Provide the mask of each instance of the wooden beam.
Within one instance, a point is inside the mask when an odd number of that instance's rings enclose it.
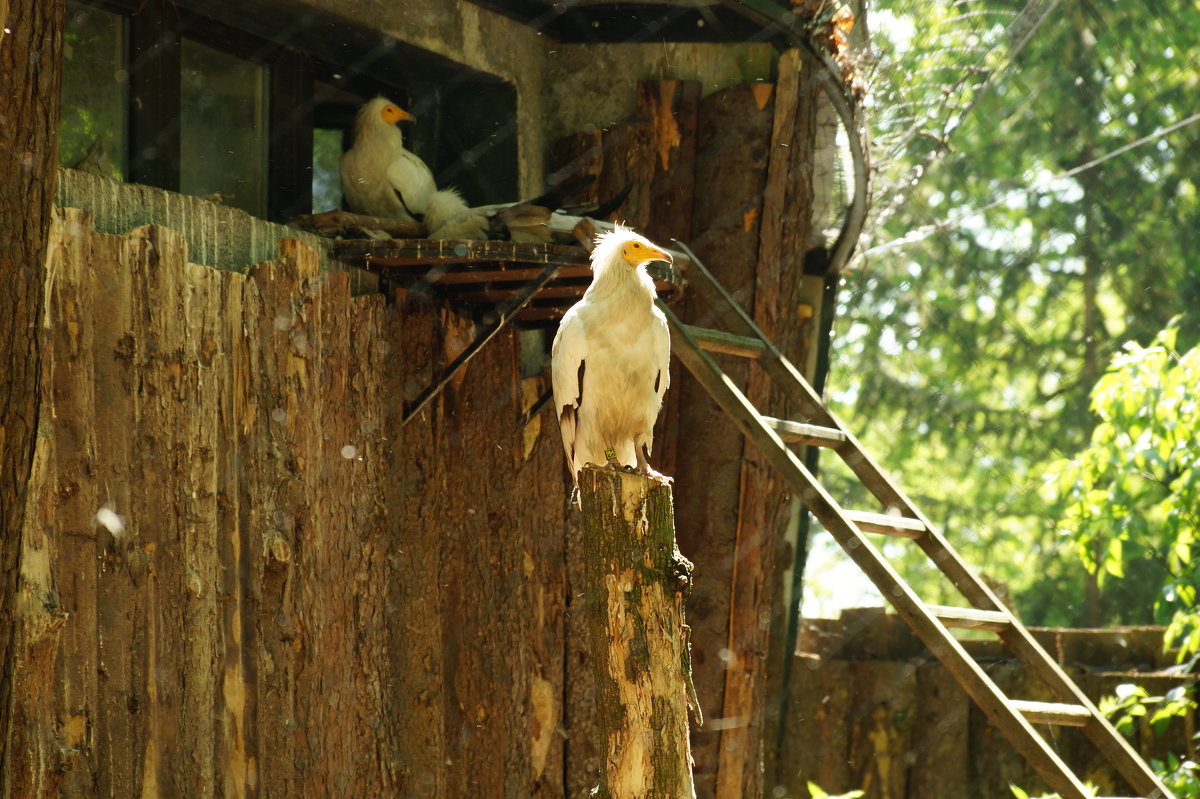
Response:
[[[512,321],[514,317],[546,283],[553,279],[561,267],[559,264],[550,264],[543,271],[542,275],[527,286],[526,290],[506,306],[497,309],[495,317],[476,338],[443,372],[441,376],[410,404],[406,407],[402,423],[406,423],[417,415],[497,333]]]
[[[752,588],[763,556],[772,557],[775,543],[739,515],[744,487],[742,435],[690,374],[673,379],[671,392],[679,391],[676,509],[684,549],[698,565],[697,586],[690,610],[698,654],[696,681],[702,707],[709,718],[746,719],[745,724],[697,733],[694,742],[698,794],[741,798],[743,775],[753,781],[760,772],[757,740],[763,717],[754,713],[762,648],[741,634],[755,635],[760,623]],[[688,238],[698,254],[717,269],[726,285],[736,286],[743,301],[754,302],[762,206],[772,122],[771,84],[743,84],[709,94],[697,103],[692,230]],[[743,333],[716,321],[712,307],[688,287],[686,306],[679,312],[689,325]],[[732,385],[744,388],[753,369],[749,360],[722,364]],[[686,278],[691,266],[682,259],[678,262]]]

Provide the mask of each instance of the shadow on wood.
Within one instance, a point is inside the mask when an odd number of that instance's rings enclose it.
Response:
[[[691,565],[676,549],[671,487],[639,475],[585,467],[579,481],[583,510],[588,626],[591,632],[599,725],[603,754],[598,798],[613,799],[694,797],[688,721],[689,707],[696,708],[690,673],[689,629],[683,621],[683,601],[690,582]]]

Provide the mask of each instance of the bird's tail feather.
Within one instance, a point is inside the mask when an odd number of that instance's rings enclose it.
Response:
[[[432,234],[451,220],[467,211],[468,207],[461,195],[456,189],[449,188],[436,191],[430,201],[424,217],[427,233]]]

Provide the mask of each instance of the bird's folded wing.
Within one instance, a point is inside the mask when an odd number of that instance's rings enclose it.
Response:
[[[401,196],[408,211],[415,215],[423,215],[427,212],[431,197],[437,189],[431,172],[426,164],[414,154],[406,150],[401,150],[400,154],[391,161],[387,168],[387,178],[394,190]]]
[[[588,345],[585,322],[579,315],[572,313],[573,309],[564,316],[554,340],[551,355],[551,371],[555,413],[558,418],[568,461],[574,463],[577,429],[577,412],[583,400],[583,381]]]
[[[659,379],[657,383],[657,394],[660,402],[661,402],[670,383],[669,369],[670,359],[670,338],[669,327],[665,316],[655,307],[653,326],[653,352],[654,362],[659,370]]]

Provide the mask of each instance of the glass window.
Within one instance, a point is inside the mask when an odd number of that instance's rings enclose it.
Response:
[[[317,213],[339,209],[341,205],[340,160],[343,150],[343,140],[345,132],[341,129],[315,128],[313,133],[312,212]]]
[[[60,125],[59,162],[63,165],[119,179],[126,173],[128,72],[126,65],[124,20],[122,16],[75,2],[68,2],[64,39],[62,102],[62,116]]]
[[[265,95],[266,70],[264,66],[233,56],[184,37],[181,50],[180,185],[182,193],[206,197],[260,216],[266,216],[266,180],[267,150]]]

